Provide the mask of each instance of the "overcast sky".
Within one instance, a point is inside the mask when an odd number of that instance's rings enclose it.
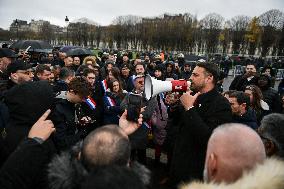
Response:
[[[64,26],[64,20],[67,15],[70,21],[80,18],[86,17],[96,22],[101,25],[109,25],[117,16],[128,15],[136,15],[146,17],[158,16],[164,13],[172,13],[170,14],[184,13],[188,12],[194,15],[197,15],[198,19],[203,18],[206,14],[214,12],[222,15],[225,19],[229,19],[237,15],[257,16],[271,9],[278,9],[284,12],[284,0],[0,0],[0,28],[8,29],[13,20],[17,18],[23,20],[30,22],[31,18],[37,20],[41,19],[49,21],[53,24]]]

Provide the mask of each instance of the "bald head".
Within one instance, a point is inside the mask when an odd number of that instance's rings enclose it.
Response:
[[[90,133],[85,139],[83,144],[82,153],[82,159],[87,169],[90,168],[100,166],[113,164],[125,166],[127,165],[129,160],[130,154],[130,144],[127,135],[116,125],[108,125],[99,128]]]
[[[205,165],[205,180],[217,182],[226,182],[228,183],[233,182],[240,178],[244,170],[249,170],[253,168],[257,163],[261,163],[265,158],[265,149],[261,139],[256,132],[247,126],[240,124],[233,123],[231,124],[225,124],[215,129],[209,140],[207,150],[206,160]]]

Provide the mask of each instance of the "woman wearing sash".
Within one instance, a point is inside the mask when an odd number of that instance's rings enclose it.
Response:
[[[126,94],[123,90],[121,86],[121,82],[118,80],[114,78],[115,79],[112,79],[107,83],[109,88],[105,94],[104,99],[104,125],[109,124],[118,124],[119,122],[119,118],[120,116],[123,112],[120,107],[120,104],[124,98]]]

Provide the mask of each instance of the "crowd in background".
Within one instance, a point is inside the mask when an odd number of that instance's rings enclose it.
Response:
[[[38,55],[30,55],[25,52],[15,52],[7,48],[1,48],[0,53],[0,78],[1,102],[0,106],[1,116],[1,157],[2,173],[7,170],[7,164],[11,157],[23,139],[29,136],[30,129],[47,109],[52,109],[48,117],[53,123],[56,131],[51,135],[51,139],[42,140],[38,137],[34,137],[40,144],[44,143],[48,150],[39,152],[41,156],[32,160],[42,162],[32,166],[38,166],[43,176],[33,175],[34,183],[25,182],[25,177],[20,181],[27,187],[59,188],[78,187],[80,180],[73,175],[73,181],[68,181],[69,185],[57,178],[56,170],[60,160],[62,164],[70,161],[73,173],[82,172],[81,167],[74,163],[74,145],[79,145],[80,141],[89,142],[94,131],[104,128],[103,125],[120,125],[121,117],[129,105],[130,95],[134,94],[142,97],[141,105],[143,121],[138,129],[129,134],[130,151],[129,158],[131,163],[137,161],[147,167],[147,158],[146,149],[150,147],[155,150],[155,165],[159,165],[162,152],[167,155],[167,170],[164,181],[169,186],[174,186],[181,181],[189,181],[195,179],[202,179],[202,173],[205,159],[207,144],[213,130],[219,125],[226,123],[238,123],[243,124],[260,133],[265,131],[263,121],[266,116],[278,114],[283,121],[284,105],[284,78],[277,81],[277,71],[282,69],[284,64],[279,60],[267,60],[250,58],[244,59],[229,57],[214,57],[208,60],[187,61],[183,52],[175,55],[163,53],[141,52],[133,59],[131,53],[124,51],[103,52],[98,55],[72,56],[58,50],[49,53]],[[192,82],[191,94],[184,94],[173,92],[161,93],[149,100],[143,98],[145,83],[144,79],[147,74],[160,81],[184,79]],[[260,134],[265,140],[271,140],[274,146],[266,150],[266,155],[271,156],[276,154],[283,159],[282,149],[284,144],[283,132],[278,134],[279,138],[270,135],[265,136]],[[231,71],[237,65],[243,66],[233,79],[228,90],[224,90],[223,83],[225,78],[236,70]],[[198,122],[199,129],[190,129],[183,126],[193,122]],[[84,164],[84,174],[80,173],[78,177],[85,177],[89,164]],[[105,130],[102,132],[109,132],[121,137],[120,131]],[[93,184],[90,179],[83,187],[88,188]],[[52,161],[54,154],[61,154],[60,158]],[[87,157],[88,147],[86,151],[81,151],[83,157]],[[196,115],[193,111],[198,105],[200,109]],[[196,138],[187,145],[188,137]],[[100,148],[101,142],[97,141],[96,146],[92,148]],[[111,167],[109,172],[122,171]],[[39,180],[48,174],[49,180]],[[209,78],[199,80],[202,74]],[[182,163],[187,159],[193,164]],[[117,144],[120,150],[127,150]],[[11,179],[6,174],[5,181]],[[201,130],[206,124],[209,128]],[[51,161],[50,168],[45,166]],[[184,117],[185,112],[192,112]],[[120,153],[115,150],[109,147],[113,152]],[[272,123],[276,127],[283,126]],[[193,153],[199,154],[195,158]],[[284,131],[278,128],[279,133]],[[185,98],[193,100],[188,102]],[[276,87],[275,82],[280,82]],[[101,175],[97,172],[93,175]],[[136,178],[137,182],[142,179]],[[216,135],[221,131],[217,130]],[[124,174],[131,174],[126,171]],[[236,132],[233,128],[231,132]]]

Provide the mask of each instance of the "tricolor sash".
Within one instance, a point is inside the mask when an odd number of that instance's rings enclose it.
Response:
[[[109,106],[115,106],[116,105],[115,101],[111,98],[107,96],[106,97],[107,101]]]
[[[101,83],[102,87],[104,91],[105,92],[106,92],[108,88],[106,79],[104,80],[102,80]]]
[[[96,108],[96,102],[90,97],[89,97],[85,99],[86,104],[93,110],[97,109]]]

